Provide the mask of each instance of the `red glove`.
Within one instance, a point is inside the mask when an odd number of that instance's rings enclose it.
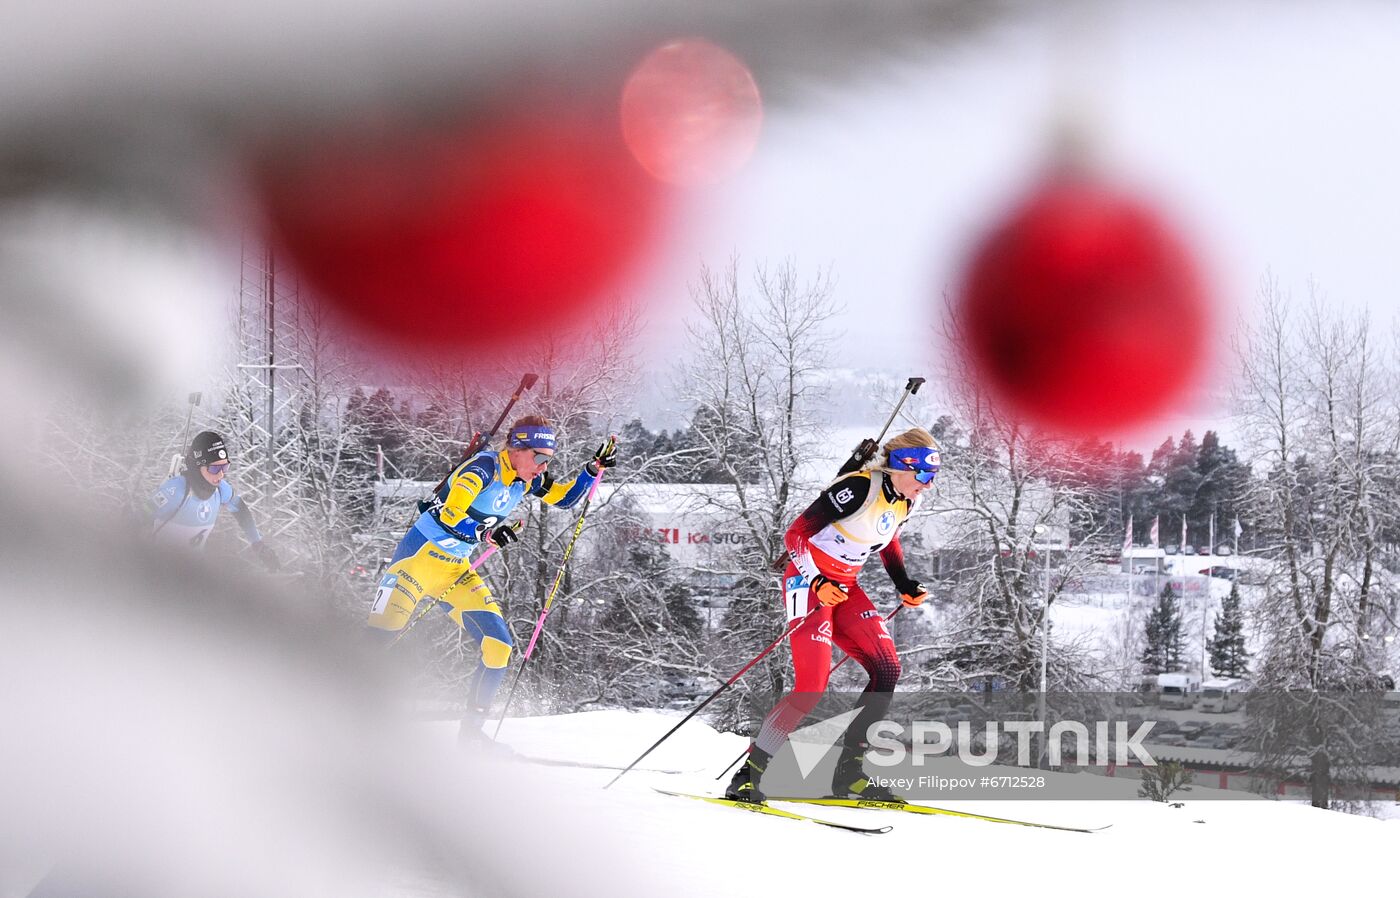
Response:
[[[822,575],[818,575],[812,581],[809,588],[816,596],[819,602],[824,606],[830,607],[838,604],[849,598],[846,588]]]

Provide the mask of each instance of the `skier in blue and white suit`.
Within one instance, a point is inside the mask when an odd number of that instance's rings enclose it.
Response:
[[[280,563],[270,548],[264,543],[248,506],[234,492],[226,477],[231,462],[224,440],[218,433],[206,431],[196,435],[186,454],[182,473],[170,478],[151,496],[149,513],[152,538],[165,544],[202,547],[215,526],[222,508],[227,507],[234,515],[260,562],[270,571],[280,570]]]

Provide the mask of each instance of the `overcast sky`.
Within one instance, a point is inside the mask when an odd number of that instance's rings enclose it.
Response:
[[[953,286],[969,243],[1031,179],[1046,154],[1047,128],[1068,93],[1092,112],[1098,149],[1113,170],[1159,202],[1197,249],[1216,291],[1222,345],[1268,269],[1298,295],[1314,276],[1332,300],[1371,309],[1378,323],[1389,328],[1400,305],[1400,180],[1393,172],[1400,150],[1400,5],[1375,3],[1282,4],[1126,3],[1104,6],[1088,28],[1032,18],[874,71],[850,86],[815,85],[800,104],[769,110],[758,152],[748,167],[720,191],[696,198],[693,230],[680,241],[675,264],[653,288],[668,313],[682,307],[686,278],[698,259],[720,263],[733,252],[748,260],[792,258],[807,272],[830,265],[845,305],[839,354],[851,366],[931,366],[940,293]],[[1127,441],[1148,447],[1185,426],[1229,428],[1221,402],[1205,397]],[[654,349],[672,350],[679,329],[659,312],[651,329]]]
[[[1379,327],[1392,327],[1400,301],[1400,181],[1392,172],[1399,155],[1400,3],[1132,2],[1043,4],[1042,12],[1009,15],[1004,24],[924,43],[878,39],[874,32],[804,85],[791,82],[804,69],[782,62],[845,21],[829,2],[812,33],[778,1],[739,21],[751,25],[759,87],[768,99],[765,126],[751,164],[721,187],[691,195],[663,261],[629,288],[651,307],[645,362],[653,390],[685,345],[679,322],[699,261],[721,264],[734,253],[750,263],[792,258],[804,273],[830,269],[846,309],[828,357],[832,365],[936,375],[935,322],[972,243],[1031,182],[1047,156],[1048,128],[1071,95],[1089,115],[1095,147],[1110,169],[1156,200],[1196,249],[1218,297],[1217,342],[1222,349],[1269,268],[1287,289],[1303,295],[1310,275],[1333,301],[1371,310]],[[401,47],[430,45],[412,58],[437,58],[411,85],[457,85],[444,60],[476,61],[459,78],[494,77],[514,63],[512,39],[528,60],[569,43],[616,48],[632,22],[627,5],[480,0],[474,5],[419,0],[407,14],[389,0],[361,0],[359,17],[328,19],[310,7],[287,17],[268,0],[253,4],[262,16],[276,16],[281,41],[266,41],[264,20],[240,10],[209,24],[203,12],[135,20],[118,1],[96,3],[75,29],[60,27],[49,7],[30,5],[37,25],[0,29],[14,44],[43,50],[0,57],[25,74],[2,82],[18,100],[0,105],[0,137],[24,133],[23,147],[66,130],[29,132],[24,108],[45,110],[76,135],[51,150],[65,165],[78,148],[98,148],[96,171],[166,188],[206,180],[226,136],[209,122],[240,121],[243,137],[288,92],[310,108],[342,109],[339,86],[358,84],[373,97],[391,81]],[[160,262],[163,243],[132,234],[109,254],[119,265],[50,240],[34,271],[73,278],[73,258],[94,262],[84,274],[94,284],[118,271],[125,283]],[[1222,368],[1207,380],[1208,391],[1124,442],[1147,449],[1184,428],[1230,430],[1221,401],[1229,378]],[[103,112],[125,122],[118,99],[149,95],[152,108],[194,110],[189,119],[153,119],[124,155],[99,136]],[[165,321],[196,292],[183,288],[127,290],[149,300],[148,320]],[[115,305],[88,313],[96,333],[134,321],[130,307]],[[169,148],[172,121],[209,129],[191,150]],[[211,316],[231,289],[199,268],[187,279],[211,295]],[[167,365],[172,394],[183,396],[199,365]],[[389,49],[360,57],[346,49],[379,40]],[[150,146],[188,161],[181,177]],[[75,234],[73,226],[55,218],[43,233]],[[470,21],[496,21],[496,32],[464,27]],[[1056,17],[1064,7],[1090,11],[1068,21]],[[211,238],[236,249],[236,234]],[[149,266],[131,257],[144,248]]]

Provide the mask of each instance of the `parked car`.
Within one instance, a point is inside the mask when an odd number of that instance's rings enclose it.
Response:
[[[1193,556],[1197,554],[1195,546],[1186,546],[1183,555]]]
[[[1176,555],[1179,550],[1179,546],[1172,544],[1167,544],[1164,549],[1166,555]]]
[[[1180,723],[1179,730],[1187,740],[1193,742],[1199,737],[1205,734],[1209,728],[1209,724],[1204,721],[1192,719]]]
[[[1216,555],[1228,556],[1233,554],[1231,547],[1227,546],[1216,546]]]
[[[1209,546],[1198,546],[1196,550],[1198,555],[1206,556],[1210,556],[1213,554]]]
[[[1194,747],[1221,750],[1230,748],[1229,744],[1226,740],[1214,735],[1202,735],[1193,743]]]
[[[1234,568],[1218,566],[1207,567],[1201,572],[1207,575],[1231,581],[1237,580],[1238,574],[1238,570]]]

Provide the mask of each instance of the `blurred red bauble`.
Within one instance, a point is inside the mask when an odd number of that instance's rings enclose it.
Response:
[[[543,107],[480,117],[464,126],[435,129],[367,129],[272,151],[259,161],[254,185],[272,243],[315,295],[371,336],[423,347],[499,346],[514,339],[571,324],[599,309],[613,287],[646,249],[656,225],[660,191],[630,157],[610,116],[551,112]]]
[[[687,187],[715,184],[734,173],[748,161],[756,146],[762,122],[762,104],[757,85],[745,63],[723,48],[702,39],[690,38],[667,43],[650,52],[627,79],[621,99],[621,125],[627,145],[640,164],[656,178],[675,185]]]
[[[1079,175],[1059,175],[1041,184],[977,247],[967,269],[956,312],[967,356],[977,380],[1016,417],[1071,435],[1098,436],[1144,422],[1171,408],[1199,375],[1207,348],[1207,299],[1195,265],[1185,246],[1150,206],[1119,189]]]

